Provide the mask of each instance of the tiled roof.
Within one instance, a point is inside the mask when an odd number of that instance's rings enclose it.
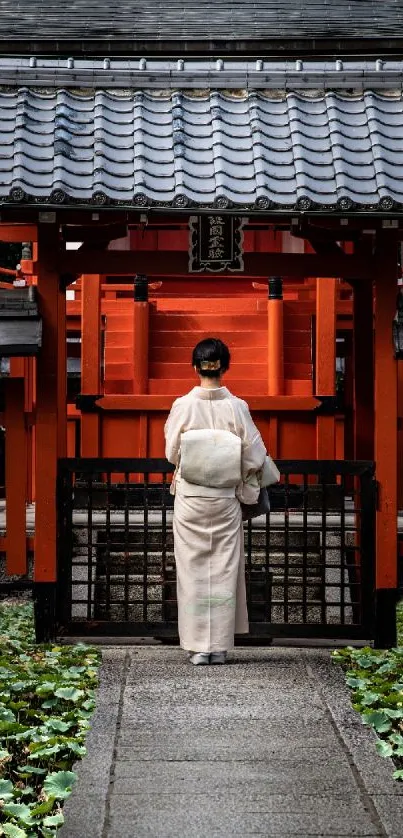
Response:
[[[0,91],[0,203],[72,204],[133,207],[157,206],[238,208],[247,210],[306,210],[314,209],[403,211],[403,97],[401,91],[382,95],[369,92],[353,96],[334,92],[316,94],[241,92],[149,93],[128,91],[80,93],[61,90],[41,93],[24,88],[10,92]]]
[[[334,59],[320,60],[304,59],[226,58],[186,57],[165,59],[147,56],[124,58],[109,56],[101,58],[82,57],[0,56],[0,86],[18,86],[54,88],[128,89],[143,89],[173,90],[184,89],[259,90],[272,89],[288,91],[323,90],[348,90],[352,88],[357,92],[368,89],[383,90],[403,90],[403,60],[385,59],[376,56],[369,59]]]
[[[403,9],[401,0],[253,0],[173,0],[163,3],[153,1],[146,3],[135,0],[121,0],[118,4],[111,0],[7,0],[2,0],[0,17],[1,29],[0,41],[20,40],[33,42],[47,40],[71,41],[75,40],[88,41],[92,39],[111,41],[118,39],[137,41],[189,40],[194,41],[219,40],[278,39],[326,39],[333,40],[353,38],[396,38],[403,35]]]

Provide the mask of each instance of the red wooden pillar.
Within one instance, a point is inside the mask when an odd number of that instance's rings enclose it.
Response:
[[[393,233],[384,232],[377,235],[375,270],[375,436],[374,440],[376,471],[378,486],[378,507],[376,515],[376,578],[377,600],[377,623],[376,644],[382,647],[396,644],[395,610],[394,606],[397,584],[397,364],[394,358],[392,339],[392,321],[396,308],[397,278],[397,245]]]
[[[35,358],[25,358],[25,410],[27,414],[26,421],[27,453],[27,490],[26,499],[27,503],[32,503],[34,499],[33,453],[33,440],[34,422],[33,413],[35,401]]]
[[[58,319],[57,324],[57,453],[59,459],[67,456],[67,349],[66,326],[67,321],[66,314],[66,290],[58,288],[57,303],[57,315]],[[57,285],[59,282],[59,277],[57,277]]]
[[[271,379],[271,360],[272,337],[275,344],[275,336],[271,329],[273,321],[278,320],[277,325],[280,341],[279,357],[277,361],[277,385],[280,381],[281,394],[285,392],[284,373],[284,329],[283,290],[282,278],[279,278],[278,289],[277,311],[276,312],[276,302],[271,295],[276,293],[276,279],[274,285],[270,291],[270,278],[268,285],[268,301],[267,305],[268,325],[268,393],[270,394],[272,385],[275,388],[275,384]],[[275,458],[281,456],[280,446],[281,426],[281,420],[278,414],[271,413],[269,421],[268,441],[270,454]],[[269,247],[269,252],[279,252],[286,251],[289,245],[285,242],[292,237],[288,234],[279,232],[274,233],[258,233],[263,238],[264,250],[267,250],[267,236],[269,235],[270,242]]]
[[[58,228],[56,224],[40,224],[38,231],[38,299],[43,325],[43,335],[42,348],[37,361],[36,464],[36,509],[34,578],[36,582],[54,582],[56,578],[57,525],[56,484],[58,458],[66,455],[67,421],[66,390],[66,364],[65,291],[59,288],[59,276],[55,267],[58,248]]]
[[[144,394],[148,392],[149,382],[149,317],[148,284],[147,277],[138,275],[135,279],[134,310],[134,342],[133,365],[133,394]],[[148,452],[148,418],[146,413],[139,415],[137,432],[139,441],[138,452],[138,457],[146,457]]]
[[[359,460],[374,460],[374,338],[373,315],[373,287],[372,282],[357,281],[354,285],[353,318],[353,364],[354,368],[353,385],[353,413],[354,459]]]
[[[270,277],[268,284],[268,395],[282,395],[284,392],[284,343],[283,320],[283,298],[282,277]]]
[[[101,275],[87,275],[82,277],[81,307],[82,311],[82,322],[81,391],[83,395],[101,395]],[[100,413],[84,413],[81,417],[81,456],[86,457],[100,457]]]
[[[135,279],[134,306],[134,341],[133,364],[133,394],[146,394],[148,391],[148,385],[149,377],[148,373],[149,353],[149,313],[148,290],[148,282],[146,277],[138,275]]]
[[[399,510],[403,509],[403,365],[401,361],[398,365],[398,508]]]
[[[27,479],[27,434],[25,424],[25,390],[23,377],[11,377],[6,383],[6,395],[5,418],[6,432],[5,471],[6,505],[6,571],[8,575],[21,575],[27,573],[26,548],[26,505]]]
[[[331,397],[335,395],[336,373],[336,279],[330,278],[318,278],[316,292],[316,392],[317,396]],[[317,459],[335,459],[335,415],[319,415],[317,419]]]

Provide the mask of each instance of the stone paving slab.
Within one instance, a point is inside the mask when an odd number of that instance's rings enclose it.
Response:
[[[245,808],[245,812],[234,812],[223,799],[215,806],[211,805],[208,796],[195,807],[192,800],[181,801],[181,808],[177,808],[168,818],[166,808],[154,808],[150,814],[136,808],[132,805],[126,806],[126,798],[116,800],[116,809],[112,810],[110,835],[114,838],[134,838],[134,835],[201,836],[219,835],[226,838],[233,835],[251,834],[277,837],[286,835],[303,836],[307,834],[319,836],[334,836],[334,828],[340,830],[338,834],[346,836],[380,836],[366,814],[358,816],[355,807],[351,814],[354,819],[354,832],[351,829],[349,816],[337,816],[330,826],[327,815],[320,818],[313,809],[311,813],[291,812],[278,813],[271,811],[256,813]],[[124,815],[122,819],[122,807],[124,807]]]
[[[243,796],[250,790],[254,792],[279,794],[283,791],[295,790],[296,794],[304,795],[312,793],[329,795],[333,791],[340,795],[351,790],[352,782],[345,766],[338,765],[332,760],[329,765],[306,766],[294,768],[292,763],[278,767],[260,762],[247,762],[195,763],[184,761],[179,763],[147,762],[116,764],[116,784],[120,794],[130,795],[147,791],[151,787],[158,788],[160,794],[173,794],[178,790],[191,796],[201,789],[207,796],[219,787],[224,797],[229,790]]]
[[[158,731],[133,732],[131,745],[127,740],[116,749],[119,762],[139,760],[206,761],[227,761],[247,760],[273,762],[276,766],[280,760],[286,764],[290,762],[294,765],[310,763],[318,764],[327,756],[332,737],[323,738],[318,742],[306,745],[303,737],[295,738],[290,745],[290,740],[276,740],[275,747],[270,745],[270,739],[265,732],[254,731],[250,736],[247,731],[239,731],[235,723],[231,728],[219,732],[212,743],[212,733],[207,731],[198,732],[195,739],[184,738],[183,733],[166,729]],[[333,747],[337,753],[338,743],[334,736]],[[234,740],[239,754],[238,759],[234,753]]]
[[[247,724],[241,725],[238,718],[214,720],[214,726],[209,718],[199,718],[192,720],[192,731],[198,734],[199,740],[205,735],[211,736],[212,730],[221,733],[224,739],[216,739],[216,742],[225,740],[227,732],[232,732],[235,726],[238,731],[240,748],[244,740],[259,734],[262,742],[276,744],[280,748],[289,744],[307,747],[322,747],[327,745],[329,740],[329,728],[328,719],[324,718],[317,721],[304,721],[300,719],[293,719],[292,724],[287,720],[272,718],[268,721],[256,719],[248,719]],[[177,736],[182,742],[189,727],[189,719],[183,718],[177,721],[173,715],[164,720],[151,724],[143,719],[136,721],[132,718],[121,727],[118,747],[132,746],[141,737],[154,737],[157,742],[162,733],[168,737]],[[187,744],[194,743],[193,739]]]
[[[66,825],[60,832],[61,838],[171,838],[187,834],[195,838],[226,838],[249,835],[282,838],[286,836],[344,838],[348,836],[403,837],[403,786],[392,780],[393,763],[378,756],[374,747],[375,735],[365,727],[352,708],[342,672],[330,661],[329,650],[272,647],[235,649],[227,666],[193,668],[179,649],[154,646],[104,648],[101,684],[98,694],[97,708],[87,743],[88,755],[77,767],[80,782],[65,806]]]

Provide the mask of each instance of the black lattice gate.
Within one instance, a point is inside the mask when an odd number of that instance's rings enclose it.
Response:
[[[246,577],[251,636],[264,638],[278,636],[299,637],[371,639],[374,635],[374,538],[376,489],[373,464],[368,462],[302,461],[281,461],[282,482],[271,490],[271,513],[245,525]],[[58,484],[59,533],[57,619],[60,631],[72,635],[125,635],[173,637],[177,634],[175,576],[172,527],[173,499],[169,492],[169,478],[172,468],[164,459],[73,459],[60,461]]]

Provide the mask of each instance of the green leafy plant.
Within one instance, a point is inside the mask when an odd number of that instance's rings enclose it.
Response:
[[[352,703],[355,710],[360,713],[363,723],[371,727],[377,734],[376,750],[383,757],[393,757],[396,767],[393,777],[398,780],[403,780],[403,648],[387,650],[375,650],[371,648],[356,649],[349,647],[332,652],[333,661],[340,664],[346,672],[346,682],[353,692]]]
[[[0,608],[0,835],[9,838],[53,838],[63,823],[62,803],[70,794],[77,776],[71,769],[75,762],[85,754],[85,739],[94,707],[100,654],[96,649],[82,644],[67,646],[35,643],[32,605],[28,603],[1,603]]]

